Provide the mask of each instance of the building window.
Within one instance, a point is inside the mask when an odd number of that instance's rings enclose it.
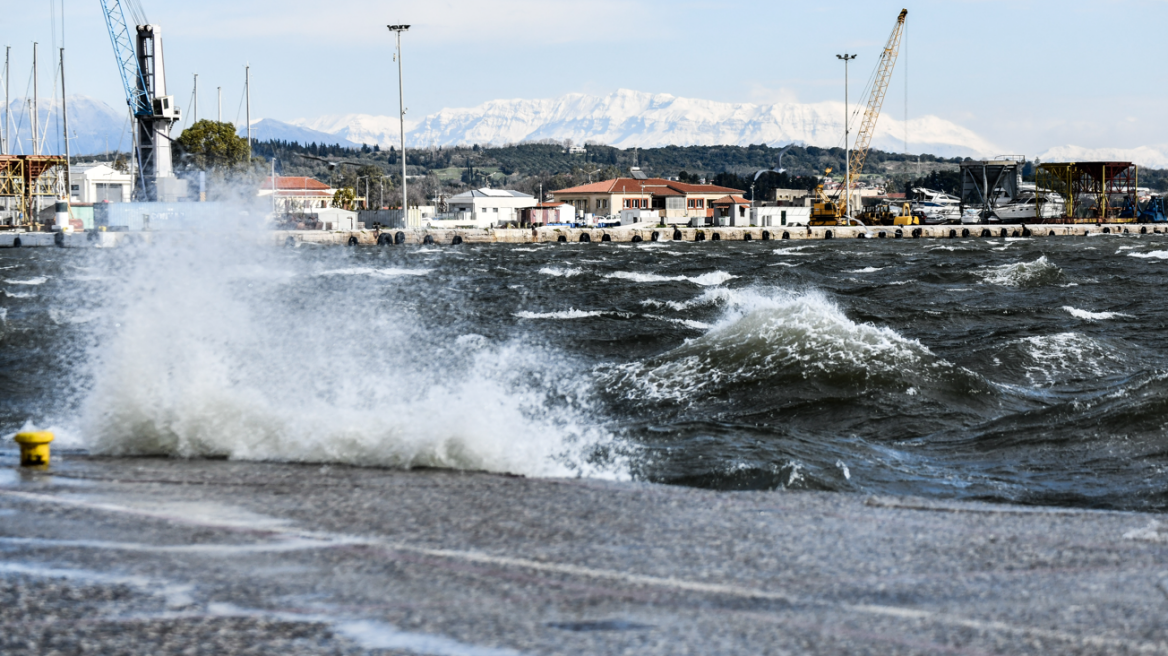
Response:
[[[687,205],[689,209],[705,209],[705,199],[688,199],[688,205]]]

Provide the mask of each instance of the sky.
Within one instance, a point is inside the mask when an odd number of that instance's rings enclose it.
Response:
[[[469,107],[494,99],[554,97],[573,92],[603,95],[622,88],[725,102],[813,102],[844,99],[844,70],[835,54],[857,54],[849,75],[851,100],[856,102],[902,7],[909,9],[904,44],[883,110],[900,118],[907,116],[935,115],[967,127],[1011,153],[1032,154],[1065,144],[1098,149],[1168,144],[1168,125],[1161,119],[1168,89],[1158,33],[1168,17],[1168,0],[990,0],[811,2],[724,0],[426,0],[201,0],[197,2],[139,0],[150,22],[162,25],[169,91],[189,115],[194,73],[199,73],[199,117],[216,117],[216,87],[223,87],[223,120],[243,122],[244,66],[252,66],[252,118],[294,119],[346,113],[396,115],[398,96],[394,43],[386,24],[411,24],[402,41],[407,116],[415,120],[444,108]],[[40,42],[42,96],[51,95],[52,71],[45,63],[64,44],[68,90],[121,107],[126,104],[99,0],[5,1],[0,40],[12,47],[11,94],[19,98],[30,88],[32,41]]]

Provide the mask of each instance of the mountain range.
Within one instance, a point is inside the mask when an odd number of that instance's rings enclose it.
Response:
[[[727,103],[624,90],[601,96],[574,93],[551,99],[493,100],[471,108],[446,109],[405,124],[408,147],[503,144],[545,140],[570,141],[577,144],[600,143],[624,148],[701,145],[798,144],[828,148],[842,145],[844,105],[839,102],[752,104]],[[253,139],[354,146],[379,144],[383,149],[400,143],[397,117],[363,114],[338,114],[284,121],[268,118],[252,121]],[[887,114],[879,119],[871,146],[890,152],[926,153],[948,157],[959,156],[992,157],[1006,151],[963,126],[935,116],[924,116],[906,121]],[[113,108],[99,100],[79,95],[69,97],[70,146],[73,154],[93,154],[130,147],[131,135],[126,111]],[[1128,149],[1091,149],[1070,145],[1054,147],[1038,156],[1043,162],[1100,159],[1133,161],[1145,167],[1168,168],[1168,144]],[[38,111],[44,152],[61,152],[60,101],[42,100]],[[30,152],[28,101],[16,99],[9,105],[14,126],[13,153]]]

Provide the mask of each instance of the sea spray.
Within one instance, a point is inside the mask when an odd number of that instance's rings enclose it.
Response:
[[[338,250],[313,252],[264,247],[233,234],[206,234],[159,240],[113,261],[121,282],[104,288],[103,314],[94,324],[98,337],[87,357],[89,385],[79,425],[94,453],[341,463],[376,466],[474,469],[539,476],[625,476],[611,437],[592,421],[585,391],[561,356],[520,344],[462,338],[459,326],[425,326],[410,309],[400,282],[420,278],[403,267],[368,261],[385,255]]]

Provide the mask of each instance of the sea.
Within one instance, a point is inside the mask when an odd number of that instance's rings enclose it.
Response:
[[[116,248],[0,249],[0,434],[8,451],[17,430],[53,429],[56,453],[126,458],[157,457],[338,464],[365,467],[461,469],[534,477],[589,477],[728,490],[813,490],[1129,510],[1168,510],[1168,306],[1168,237],[1158,235],[900,240],[499,244],[279,247],[262,233],[208,232],[201,234],[161,234]]]

